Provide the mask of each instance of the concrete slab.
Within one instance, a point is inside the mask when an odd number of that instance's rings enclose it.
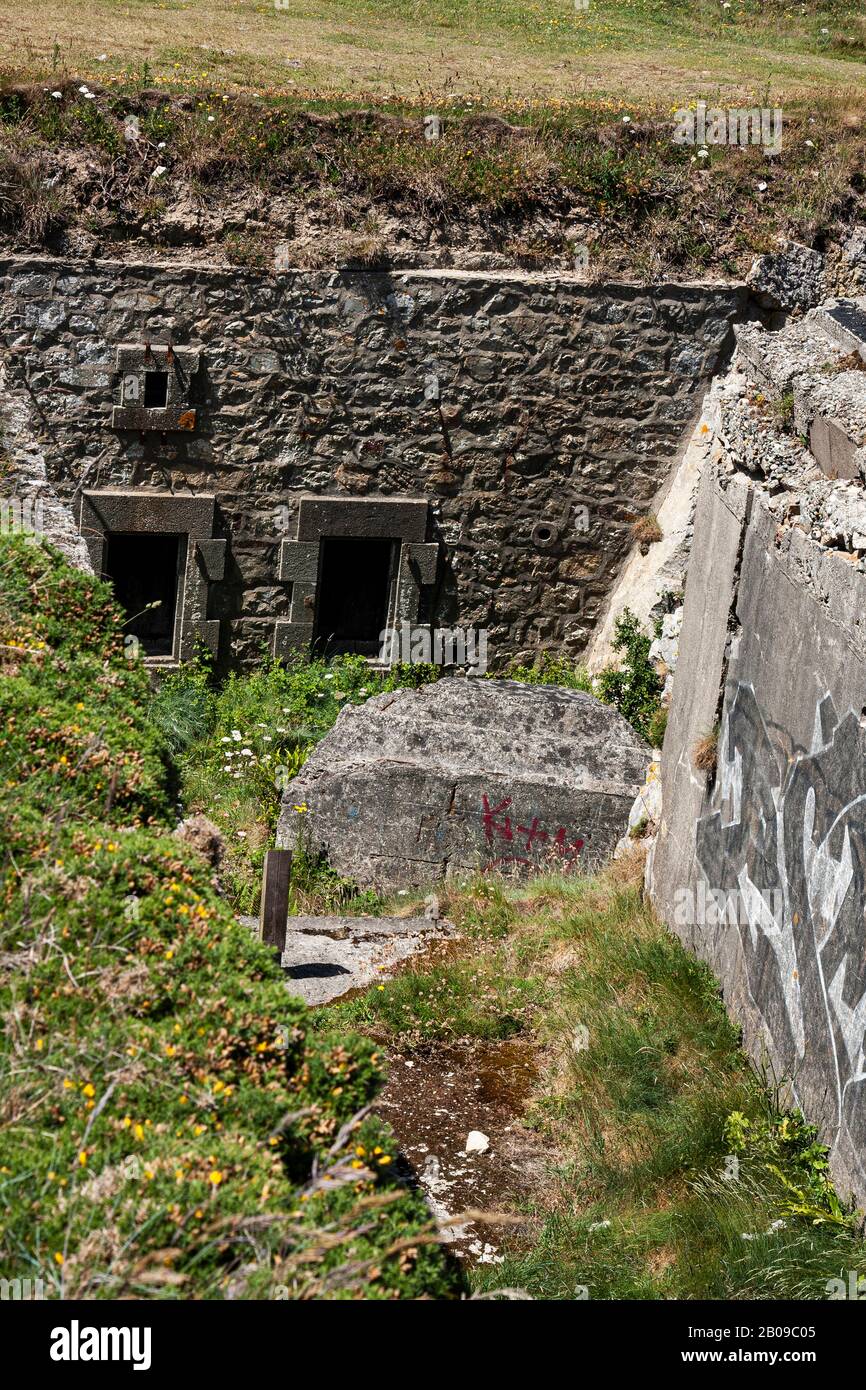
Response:
[[[347,706],[286,791],[276,841],[282,848],[293,848],[301,837],[306,848],[325,854],[333,868],[363,885],[420,887],[442,878],[493,870],[515,875],[550,864],[568,870],[588,871],[607,860],[625,829],[629,811],[651,760],[651,750],[614,709],[577,690],[496,680],[455,678],[376,696],[361,706]]]
[[[285,949],[281,961],[289,992],[301,998],[310,1006],[319,1006],[335,1001],[350,991],[366,987],[389,976],[397,966],[435,941],[456,934],[453,925],[445,921],[434,921],[427,918],[306,916],[288,918]],[[255,931],[259,925],[255,917],[241,917],[241,921]]]

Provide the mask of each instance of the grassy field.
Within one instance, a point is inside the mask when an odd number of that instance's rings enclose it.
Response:
[[[769,91],[775,100],[799,101],[814,95],[845,97],[862,87],[866,19],[855,0],[807,0],[802,6],[770,0],[592,0],[584,12],[570,0],[443,0],[433,7],[409,0],[153,0],[65,0],[53,7],[0,0],[0,67],[37,76],[64,71],[122,83],[142,74],[165,86],[284,93],[415,98],[442,101],[469,97],[514,108],[599,96],[644,106],[665,102],[679,107],[700,96],[739,99]]]

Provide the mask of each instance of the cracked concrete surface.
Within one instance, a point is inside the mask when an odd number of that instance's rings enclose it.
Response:
[[[366,988],[378,980],[387,979],[397,966],[433,942],[455,934],[451,923],[420,917],[305,917],[288,918],[286,944],[281,961],[289,990],[313,1007],[336,1001],[350,991]],[[254,931],[258,928],[257,918],[243,916],[242,921]]]

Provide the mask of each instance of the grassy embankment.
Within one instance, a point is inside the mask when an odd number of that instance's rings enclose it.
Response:
[[[394,1144],[386,1129],[369,1119],[353,1122],[377,1094],[383,1072],[382,1049],[352,1030],[312,1028],[306,1008],[286,994],[276,963],[215,890],[209,865],[173,835],[167,743],[147,718],[149,684],[143,669],[123,657],[123,619],[107,587],[21,537],[0,539],[0,826],[0,1002],[4,1023],[0,1092],[0,1267],[5,1278],[42,1278],[48,1297],[452,1297],[459,1285],[432,1239],[427,1212],[418,1197],[393,1181]]]
[[[328,12],[311,20],[299,0],[280,10],[263,3],[136,5],[132,23],[126,5],[87,2],[56,13],[10,11],[8,32],[28,60],[7,63],[0,86],[0,235],[18,250],[44,248],[76,255],[169,255],[206,245],[208,262],[272,271],[280,246],[296,266],[445,264],[460,251],[493,252],[525,270],[573,270],[575,241],[588,249],[590,277],[742,276],[756,255],[774,248],[779,233],[819,246],[843,233],[863,194],[865,19],[848,0],[800,7],[736,0],[727,9],[689,0],[600,1],[584,13],[559,0],[523,6],[454,0],[435,16],[401,0],[382,7],[333,0]],[[672,142],[673,112],[701,100],[724,106],[783,108],[783,151],[769,160],[762,149],[712,145],[703,153]],[[426,141],[421,117],[433,110],[445,118],[441,140]],[[124,117],[140,118],[140,138],[125,140]],[[189,231],[192,207],[204,220]]]

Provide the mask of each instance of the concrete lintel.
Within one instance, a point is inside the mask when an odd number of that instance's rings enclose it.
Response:
[[[429,507],[427,499],[368,497],[324,497],[316,495],[305,495],[300,498],[297,541],[318,541],[321,536],[387,538],[398,538],[408,542],[425,542]]]

